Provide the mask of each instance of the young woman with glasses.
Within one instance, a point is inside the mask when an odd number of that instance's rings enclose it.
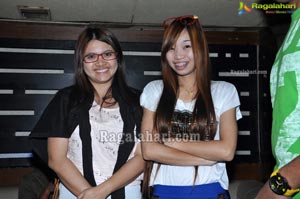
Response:
[[[107,29],[93,28],[87,28],[79,36],[75,50],[75,84],[59,91],[45,110],[32,132],[33,146],[36,153],[45,160],[57,175],[61,182],[59,186],[59,199],[102,199],[107,198],[118,199],[122,198],[135,199],[141,199],[140,183],[141,179],[140,175],[144,169],[144,162],[138,142],[136,132],[140,132],[140,127],[142,111],[139,105],[139,96],[136,91],[127,86],[124,76],[124,66],[123,54],[119,43],[115,36]]]
[[[235,153],[237,138],[237,119],[241,118],[239,107],[240,103],[236,89],[232,84],[222,81],[210,81],[210,65],[208,48],[204,33],[197,17],[192,15],[167,19],[164,23],[165,31],[162,44],[161,58],[162,70],[162,80],[155,80],[146,85],[140,98],[140,102],[144,109],[142,124],[142,152],[144,159],[148,160],[144,176],[144,189],[145,197],[149,197],[149,187],[153,185],[153,198],[166,199],[206,199],[229,198],[228,191],[228,179],[225,162],[232,160]]]

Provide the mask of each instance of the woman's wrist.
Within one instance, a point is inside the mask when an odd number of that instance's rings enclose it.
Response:
[[[109,195],[114,191],[111,185],[112,184],[107,181],[104,182],[99,185],[98,186],[97,188],[101,194],[102,195],[108,196]]]

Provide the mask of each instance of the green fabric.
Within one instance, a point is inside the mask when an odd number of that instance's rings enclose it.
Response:
[[[300,154],[300,136],[297,141],[293,144],[292,145],[289,149],[288,151],[292,153]]]
[[[272,134],[272,143],[276,144],[279,132],[285,120],[294,110],[296,106],[298,100],[297,95],[299,93],[295,93],[294,89],[293,88],[296,83],[296,81],[295,72],[286,72],[284,75],[284,86],[278,87],[277,90],[276,97],[273,109],[273,113]],[[282,134],[286,134],[286,132],[281,132]]]
[[[271,98],[272,102],[273,110],[272,135],[272,151],[276,161],[275,169],[282,167],[300,154],[300,76],[300,9],[297,9],[292,15],[292,20],[290,28],[282,45],[278,52],[272,68],[270,79]],[[298,194],[292,198],[295,199],[300,199],[300,194]]]

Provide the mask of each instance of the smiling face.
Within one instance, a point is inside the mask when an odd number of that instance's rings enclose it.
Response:
[[[103,84],[107,84],[111,85],[114,76],[116,72],[118,67],[117,58],[112,60],[104,60],[103,57],[107,54],[99,55],[100,54],[105,53],[109,53],[114,52],[114,50],[111,46],[104,42],[97,40],[90,40],[85,49],[83,58],[92,54],[98,54],[98,60],[94,62],[90,63],[87,63],[83,62],[84,70],[84,71],[92,85],[95,87],[98,85]]]
[[[168,51],[166,54],[166,56],[168,63],[172,69],[176,72],[178,76],[190,76],[195,74],[195,67],[193,51],[191,41],[188,33],[185,28],[179,36],[177,40],[174,44]]]

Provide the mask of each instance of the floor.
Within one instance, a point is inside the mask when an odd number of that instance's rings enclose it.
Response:
[[[18,187],[0,187],[0,199],[18,199]]]
[[[262,183],[257,181],[251,180],[242,180],[240,181],[232,181],[234,182],[230,183],[229,190],[231,197],[231,199],[240,199],[241,197],[249,199],[254,199],[256,195],[259,190],[263,185]],[[18,187],[0,187],[0,199],[18,199]]]

